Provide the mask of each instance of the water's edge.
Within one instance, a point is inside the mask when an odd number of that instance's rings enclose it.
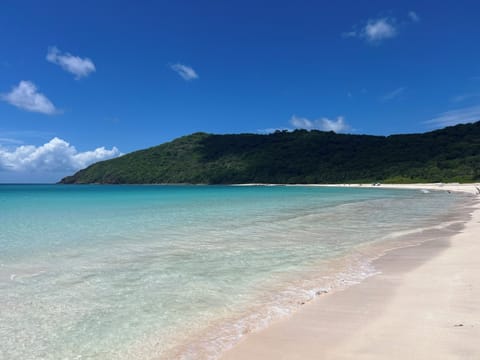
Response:
[[[153,186],[0,186],[0,216],[0,337],[6,340],[0,346],[0,357],[23,360],[40,358],[137,359],[216,359],[246,336],[292,315],[314,300],[349,287],[377,274],[375,260],[394,249],[417,245],[434,238],[446,238],[459,231],[466,217],[470,195],[412,190],[318,188],[290,186],[241,188],[237,187]]]
[[[462,203],[455,206],[449,213],[447,217],[443,217],[439,222],[426,228],[414,229],[398,236],[392,242],[390,234],[369,244],[357,246],[352,253],[345,256],[330,260],[331,266],[334,270],[330,273],[321,273],[309,279],[300,280],[290,288],[284,289],[279,289],[274,302],[265,305],[264,309],[252,309],[252,313],[226,323],[213,325],[202,335],[192,339],[189,344],[180,346],[167,353],[166,359],[181,359],[185,360],[204,359],[214,360],[220,359],[222,355],[248,336],[266,329],[277,322],[287,320],[303,309],[303,306],[314,302],[324,295],[332,296],[336,293],[358,284],[371,277],[382,274],[375,264],[396,251],[401,251],[407,248],[417,247],[429,242],[440,242],[446,251],[450,245],[449,239],[462,231],[466,224],[471,218],[474,210],[471,197],[464,197]],[[283,300],[283,305],[279,311],[277,304]],[[431,253],[432,258],[439,253]]]

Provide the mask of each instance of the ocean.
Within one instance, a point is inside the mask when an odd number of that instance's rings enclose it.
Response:
[[[132,186],[70,185],[0,185],[0,340],[0,359],[214,359],[244,336],[294,312],[305,303],[327,292],[348,286],[376,273],[371,261],[388,249],[407,245],[429,230],[447,231],[448,225],[459,221],[458,211],[466,196],[439,191],[399,190],[376,188],[281,186]]]

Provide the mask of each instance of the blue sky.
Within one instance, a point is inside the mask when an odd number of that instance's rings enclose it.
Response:
[[[422,132],[461,122],[480,120],[480,33],[478,1],[248,1],[34,1],[5,1],[0,3],[0,142],[0,182],[32,182],[53,181],[93,162],[154,145],[197,131],[217,133],[266,132],[276,129],[313,128],[360,134],[382,134]]]

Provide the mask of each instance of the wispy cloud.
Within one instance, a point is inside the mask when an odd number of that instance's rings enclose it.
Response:
[[[419,16],[416,12],[412,11],[409,11],[408,14],[408,16],[412,22],[418,22],[420,21],[420,17]]]
[[[176,64],[171,65],[171,69],[173,70],[185,80],[188,81],[193,80],[199,78],[198,74],[195,71],[192,67],[178,63]]]
[[[274,133],[278,131],[292,131],[292,129],[288,128],[266,128],[264,129],[257,129],[257,131],[255,132],[262,134],[269,134]]]
[[[365,27],[364,32],[364,36],[368,41],[373,42],[379,42],[383,40],[395,37],[397,34],[397,30],[393,19],[385,18],[374,20],[369,21]]]
[[[41,146],[27,145],[23,145],[10,150],[0,147],[0,170],[18,172],[27,171],[40,172],[66,172],[79,170],[95,162],[108,159],[122,155],[119,150],[115,147],[109,150],[104,147],[100,147],[90,151],[78,152],[75,147],[71,145],[67,142],[55,136],[53,139]]]
[[[447,111],[442,113],[431,119],[424,122],[426,124],[430,125],[434,127],[441,127],[454,125],[462,123],[470,123],[480,121],[480,104],[475,106],[468,107]]]
[[[0,98],[14,106],[32,112],[36,112],[51,115],[59,112],[58,111],[50,100],[43,94],[38,91],[34,83],[27,81],[21,81],[18,85],[13,87],[11,91],[8,93],[0,95]]]
[[[381,99],[384,102],[390,101],[395,99],[399,97],[405,92],[406,88],[404,87],[400,87],[382,96]]]
[[[17,144],[15,145],[23,144],[23,141],[16,139],[12,138],[0,137],[0,146],[4,144]]]
[[[381,18],[373,19],[369,19],[366,24],[357,29],[347,32],[342,35],[345,37],[353,37],[360,38],[371,44],[378,44],[387,39],[394,38],[398,33],[396,22],[394,18],[383,17]]]
[[[290,121],[291,125],[296,128],[307,129],[315,129],[325,131],[333,131],[337,133],[345,132],[351,130],[351,128],[345,121],[344,117],[339,116],[334,120],[326,118],[323,118],[311,120],[306,118],[293,115]]]
[[[421,20],[418,14],[413,11],[409,11],[407,15],[409,17],[398,20],[395,17],[387,16],[369,19],[361,25],[355,25],[351,31],[343,33],[342,36],[348,38],[357,38],[362,39],[369,44],[374,45],[378,45],[388,39],[395,38],[399,33],[401,27],[412,23],[417,23]]]
[[[66,71],[71,73],[75,75],[75,79],[79,79],[87,76],[91,73],[96,71],[96,67],[90,58],[82,58],[78,56],[75,56],[67,52],[63,53],[56,47],[50,47],[47,54],[46,59],[50,62],[58,65]]]
[[[450,100],[455,103],[462,102],[469,100],[475,99],[480,97],[480,93],[465,93],[467,94],[463,94],[455,96]]]

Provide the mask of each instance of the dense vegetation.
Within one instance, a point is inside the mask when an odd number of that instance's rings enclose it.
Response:
[[[393,135],[388,137],[378,136],[337,134],[332,132],[297,130],[292,132],[280,131],[267,135],[250,134],[218,135],[195,133],[155,147],[131,153],[115,159],[99,162],[63,179],[60,183],[106,183],[110,184],[133,183],[194,183],[217,184],[246,183],[345,183],[378,181],[387,183],[428,182],[467,182],[480,180],[480,121],[473,124],[458,125],[422,134]]]

